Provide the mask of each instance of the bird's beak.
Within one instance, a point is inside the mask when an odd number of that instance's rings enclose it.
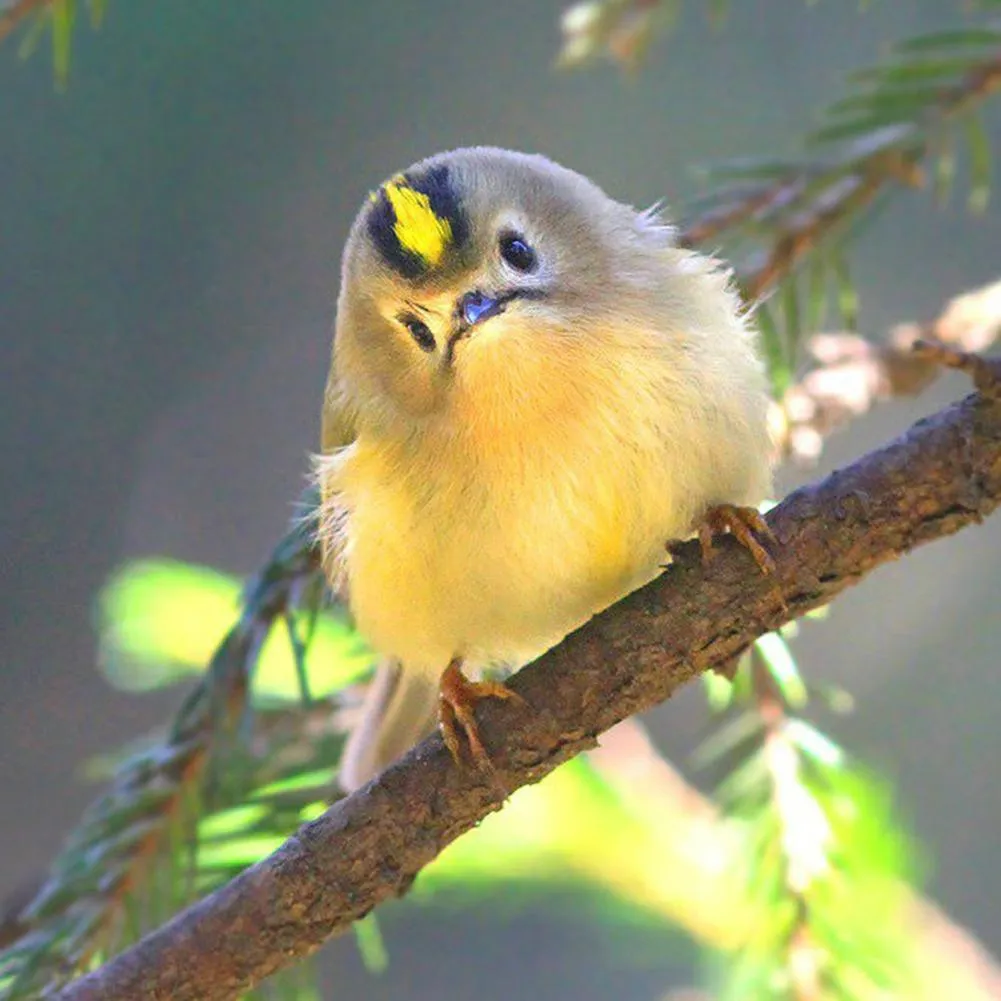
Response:
[[[457,317],[462,328],[467,329],[478,324],[502,311],[506,302],[504,298],[492,297],[482,292],[473,290],[466,293],[458,300],[456,309]]]
[[[473,328],[492,317],[504,312],[510,302],[519,298],[536,298],[540,294],[519,289],[513,289],[495,296],[490,296],[478,290],[472,290],[462,295],[457,301],[454,312],[455,318],[454,332],[448,341],[445,359],[449,366],[453,362],[455,345],[470,336]]]

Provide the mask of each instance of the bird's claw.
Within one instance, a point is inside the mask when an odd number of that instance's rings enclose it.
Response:
[[[439,728],[443,739],[454,761],[461,766],[463,762],[462,743],[468,744],[471,759],[482,771],[493,772],[493,765],[480,737],[475,715],[475,705],[486,697],[525,702],[521,697],[501,683],[494,681],[470,682],[461,671],[461,660],[453,660],[441,675],[439,691]]]
[[[703,563],[707,565],[714,553],[713,542],[715,537],[728,532],[751,553],[762,573],[771,574],[775,569],[775,562],[759,539],[763,539],[773,543],[777,541],[767,523],[755,507],[720,504],[712,507],[706,512],[698,527],[698,534]]]

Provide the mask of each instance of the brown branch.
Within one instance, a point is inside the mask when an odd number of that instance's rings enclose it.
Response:
[[[806,346],[814,366],[772,406],[771,422],[777,462],[787,458],[801,465],[810,465],[819,457],[826,437],[872,409],[877,403],[897,397],[914,396],[932,384],[943,370],[936,360],[913,352],[913,345],[918,339],[934,340],[963,351],[980,352],[988,349],[1001,335],[1001,280],[951,299],[937,318],[929,322],[897,324],[879,344],[851,332],[823,333],[811,337]]]
[[[885,562],[981,520],[1001,503],[1001,396],[980,371],[978,382],[987,389],[917,424],[905,436],[818,483],[796,491],[768,515],[778,541],[775,575],[762,577],[747,554],[733,544],[723,546],[708,569],[699,563],[695,545],[681,546],[672,570],[594,619],[511,680],[528,707],[507,703],[483,706],[480,726],[497,764],[496,780],[509,791],[540,779],[574,755],[595,745],[599,735],[621,720],[663,701],[699,672],[725,667],[759,635],[825,603]],[[298,831],[280,849],[101,968],[68,985],[57,997],[62,1001],[168,1001],[223,1001],[310,953],[384,901],[405,892],[418,872],[450,843],[503,803],[496,784],[473,770],[455,768],[438,737],[434,735],[368,785]]]

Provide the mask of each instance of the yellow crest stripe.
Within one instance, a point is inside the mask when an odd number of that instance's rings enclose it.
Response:
[[[403,179],[395,179],[384,185],[383,189],[395,215],[394,232],[401,247],[433,267],[439,263],[454,238],[450,221],[437,215],[432,208],[428,195],[409,187]]]

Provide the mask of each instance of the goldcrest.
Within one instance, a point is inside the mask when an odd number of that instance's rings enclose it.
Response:
[[[764,560],[768,559],[754,535],[763,527],[754,509],[769,493],[768,388],[753,332],[728,272],[717,261],[677,246],[674,230],[653,211],[639,211],[615,201],[583,176],[539,156],[492,148],[465,148],[432,156],[385,182],[369,198],[354,222],[345,248],[331,364],[322,413],[320,537],[325,571],[382,661],[342,760],[341,784],[349,791],[364,782],[433,728],[436,710],[452,754],[488,762],[472,714],[478,698],[512,694],[499,682],[468,679],[531,661],[597,612],[662,572],[666,541],[730,528]]]

